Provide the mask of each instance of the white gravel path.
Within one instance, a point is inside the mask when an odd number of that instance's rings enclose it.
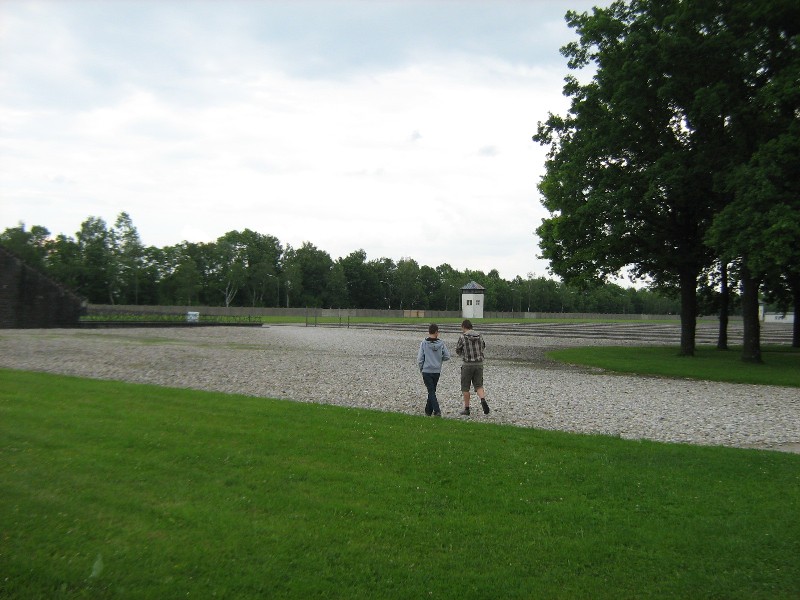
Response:
[[[415,364],[416,352],[425,330],[420,332],[291,326],[257,328],[223,327],[68,330],[0,330],[0,367],[298,400],[423,415],[426,392]],[[487,334],[486,390],[492,413],[484,416],[478,407],[469,418],[458,416],[461,405],[458,377],[460,359],[447,362],[438,388],[444,417],[572,432],[615,435],[631,439],[800,451],[800,389],[769,386],[740,385],[608,374],[601,371],[553,364],[543,358],[543,352],[560,346],[611,343],[593,339],[571,340]],[[451,350],[455,347],[456,334],[442,335]]]

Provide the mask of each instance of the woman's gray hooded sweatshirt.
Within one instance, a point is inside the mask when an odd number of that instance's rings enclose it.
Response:
[[[420,343],[418,354],[418,364],[420,372],[437,373],[441,372],[442,362],[450,359],[450,354],[445,344],[441,339],[428,337]]]

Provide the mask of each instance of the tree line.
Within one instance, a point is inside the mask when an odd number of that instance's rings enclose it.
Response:
[[[363,248],[335,260],[325,251],[306,241],[298,248],[282,244],[276,237],[248,230],[231,231],[209,243],[185,242],[161,248],[144,245],[130,216],[123,211],[110,228],[102,218],[88,217],[74,237],[61,234],[53,237],[45,226],[36,225],[27,230],[24,223],[0,233],[0,242],[24,261],[77,292],[91,303],[104,304],[334,308],[373,309],[460,310],[460,288],[472,280],[486,287],[485,304],[488,311],[511,312],[586,312],[612,314],[676,314],[680,305],[674,297],[646,289],[623,288],[613,283],[583,288],[530,274],[507,281],[495,269],[487,273],[475,270],[458,271],[446,263],[435,267],[420,265],[412,258],[369,260]]]
[[[681,302],[681,355],[694,355],[696,318],[703,308],[697,301],[710,286],[720,290],[720,347],[725,348],[729,290],[740,289],[744,331],[742,359],[760,363],[759,301],[763,297],[795,312],[795,346],[800,338],[800,78],[800,4],[795,0],[745,2],[738,0],[619,0],[607,7],[588,13],[567,12],[567,21],[579,38],[561,49],[570,69],[578,72],[590,66],[593,74],[589,82],[569,74],[563,91],[571,100],[568,115],[551,115],[539,125],[534,140],[549,148],[544,175],[539,187],[549,214],[538,229],[542,251],[552,270],[568,283],[603,280],[625,268],[679,294]]]

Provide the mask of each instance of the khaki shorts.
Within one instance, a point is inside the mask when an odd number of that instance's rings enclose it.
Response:
[[[461,389],[462,393],[470,391],[471,384],[474,385],[475,391],[479,388],[483,387],[483,363],[463,363],[461,369]]]

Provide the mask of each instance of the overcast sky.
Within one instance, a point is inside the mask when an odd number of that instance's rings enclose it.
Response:
[[[545,215],[536,186],[543,172],[544,150],[530,139],[548,112],[564,114],[569,106],[561,91],[568,70],[558,48],[576,37],[563,20],[567,9],[586,11],[606,0],[377,1],[157,0],[0,0],[0,231],[20,224],[45,226],[54,234],[74,235],[88,216],[101,217],[111,227],[121,211],[129,212],[144,244],[162,247],[185,241],[209,242],[232,230],[252,229],[298,248],[306,240],[337,259],[363,247],[369,259],[410,257],[422,265],[498,271],[505,279],[547,272],[533,233]]]

